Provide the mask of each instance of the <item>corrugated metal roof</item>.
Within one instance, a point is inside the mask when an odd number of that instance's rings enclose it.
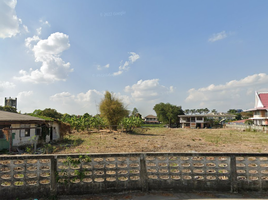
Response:
[[[43,119],[27,115],[20,114],[11,112],[4,111],[0,111],[0,122],[11,121],[46,121]]]

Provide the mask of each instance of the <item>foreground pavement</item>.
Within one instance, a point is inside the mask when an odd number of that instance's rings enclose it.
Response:
[[[58,200],[201,200],[199,199],[208,200],[222,200],[226,199],[231,200],[243,200],[264,199],[268,199],[268,193],[259,193],[251,192],[237,193],[207,192],[189,193],[167,192],[150,192],[148,193],[135,192],[131,193],[109,194],[90,195],[64,196],[58,196]]]

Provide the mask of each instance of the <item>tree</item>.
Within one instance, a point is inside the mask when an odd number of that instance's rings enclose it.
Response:
[[[246,120],[245,123],[247,125],[253,125],[253,120]]]
[[[214,108],[211,112],[214,114],[217,114],[217,110],[215,109]]]
[[[172,123],[176,123],[178,126],[178,115],[184,115],[184,113],[181,107],[182,106],[176,106],[169,103],[162,103],[162,102],[160,103],[155,105],[154,108],[153,108],[157,115],[157,117],[160,122],[166,123],[170,124],[169,125],[170,128]]]
[[[195,115],[194,114],[196,113],[196,109],[192,109],[190,110],[191,114]]]
[[[5,111],[17,113],[17,112],[16,108],[9,106],[0,106],[0,110]]]
[[[206,108],[203,110],[205,114],[207,114],[211,111],[207,108]]]
[[[134,108],[131,114],[132,116],[136,116],[137,112],[138,114],[138,109],[136,108]]]
[[[189,114],[190,112],[190,110],[189,109],[185,109],[184,112],[185,114]]]
[[[118,125],[123,118],[128,116],[129,112],[125,107],[123,103],[124,102],[122,102],[112,94],[110,92],[106,91],[106,92],[103,99],[102,98],[101,102],[99,106],[100,112],[101,117],[105,118],[107,120],[108,124],[109,125]],[[112,129],[117,129],[117,127],[115,126],[116,127]]]
[[[204,113],[203,112],[203,109],[196,109],[196,112],[200,114]]]
[[[38,109],[33,112],[32,114],[36,116],[43,116],[52,118],[57,119],[61,119],[63,115],[61,113],[57,112],[57,110],[49,108],[47,108],[43,110]]]
[[[141,114],[139,113],[137,108],[134,108],[131,114],[131,116],[142,118]]]
[[[234,114],[238,113],[236,109],[230,109],[226,112],[229,114]]]

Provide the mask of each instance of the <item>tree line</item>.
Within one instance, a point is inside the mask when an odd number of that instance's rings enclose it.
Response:
[[[120,99],[119,99],[112,93],[106,91],[104,96],[99,105],[100,114],[93,116],[87,113],[81,116],[77,115],[62,114],[58,112],[55,109],[47,108],[43,110],[38,109],[31,113],[32,116],[47,117],[65,122],[70,124],[73,129],[78,130],[87,130],[91,128],[96,128],[105,126],[116,130],[117,126],[126,127],[131,131],[134,127],[138,127],[142,125],[143,121],[139,112],[137,108],[134,108],[132,112],[129,111]],[[161,103],[156,104],[153,108],[157,116],[159,122],[166,124],[168,124],[170,128],[174,123],[178,128],[179,122],[178,115],[191,114],[207,114],[211,111],[207,108],[193,109],[187,109],[183,110],[181,106],[173,105],[169,103],[165,103],[161,102]],[[242,116],[233,109],[229,109],[228,113],[236,115],[238,120]],[[212,109],[211,113],[217,114],[218,113],[216,109]]]

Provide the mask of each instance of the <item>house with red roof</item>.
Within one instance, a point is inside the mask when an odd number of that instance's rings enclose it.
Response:
[[[254,113],[253,118],[249,118],[253,120],[254,125],[268,125],[268,92],[256,92],[255,95],[255,107],[252,109],[247,110],[249,111],[253,111]]]

